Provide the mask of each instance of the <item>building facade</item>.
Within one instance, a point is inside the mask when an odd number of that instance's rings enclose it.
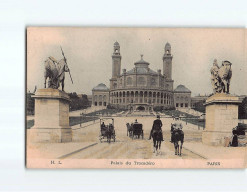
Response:
[[[191,108],[191,91],[183,85],[178,85],[176,89],[174,91],[174,104],[177,109],[180,108]]]
[[[114,49],[112,57],[112,77],[110,80],[110,104],[115,105],[132,110],[152,110],[156,106],[173,106],[173,82],[171,73],[172,71],[172,62],[171,47],[169,43],[166,44],[163,59],[163,75],[160,69],[156,71],[152,70],[149,63],[144,60],[142,54],[140,60],[134,63],[134,68],[128,71],[124,68],[121,74],[121,61],[120,46],[118,42],[114,42]]]
[[[171,53],[171,44],[166,43],[162,59],[163,61],[163,71],[160,69],[155,71],[150,68],[150,63],[144,60],[142,54],[140,60],[134,63],[134,67],[130,70],[123,69],[121,73],[121,63],[122,57],[120,51],[120,46],[118,42],[115,42],[113,47],[112,62],[112,76],[110,80],[110,85],[109,89],[102,83],[93,89],[92,102],[92,106],[105,106],[110,105],[131,110],[153,110],[154,107],[170,108],[175,106],[178,107],[191,107],[191,91],[181,84],[173,91],[173,85],[174,81],[172,78],[172,64],[173,56]]]
[[[105,84],[101,83],[100,84],[93,88],[92,93],[92,106],[103,107],[107,107],[108,104],[109,106],[109,90]]]

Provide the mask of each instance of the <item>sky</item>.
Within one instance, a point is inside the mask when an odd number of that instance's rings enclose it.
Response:
[[[229,29],[225,28],[106,28],[40,27],[31,27],[27,29],[27,90],[33,91],[35,85],[39,88],[44,88],[44,62],[50,55],[58,60],[63,58],[60,48],[62,45],[74,83],[72,84],[68,73],[66,73],[65,84],[65,91],[91,95],[93,87],[97,86],[100,82],[109,86],[109,80],[112,74],[112,61],[113,45],[116,40],[120,45],[120,51],[122,58],[121,69],[131,70],[134,66],[134,62],[140,60],[140,55],[143,54],[143,59],[151,64],[148,67],[156,71],[159,69],[163,70],[163,58],[165,44],[169,42],[171,46],[171,51],[173,56],[172,69],[172,75],[174,82],[174,90],[178,85],[183,84],[192,91],[192,96],[210,94],[212,91],[210,80],[210,69],[216,57],[220,65],[222,61],[227,60],[231,62],[233,74],[230,89],[230,93],[240,95],[247,95],[247,60],[246,50],[247,44],[245,38],[247,34],[247,30],[240,28],[233,28]]]

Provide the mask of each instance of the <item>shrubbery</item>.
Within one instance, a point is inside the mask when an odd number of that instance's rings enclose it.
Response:
[[[173,106],[154,106],[153,110],[156,112],[161,112],[165,110],[175,110],[175,107]]]
[[[71,101],[69,105],[70,107],[70,111],[78,110],[83,109],[84,109],[90,106],[89,103],[88,98],[87,100],[87,95],[82,95],[82,97],[80,97],[77,95],[78,94],[74,92],[72,93],[67,94],[69,95]]]

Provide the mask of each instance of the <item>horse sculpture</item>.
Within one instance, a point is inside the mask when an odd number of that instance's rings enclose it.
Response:
[[[46,81],[48,77],[49,79],[48,84],[48,88],[58,89],[60,86],[60,82],[62,86],[62,91],[64,91],[64,86],[65,72],[69,72],[69,69],[67,64],[64,59],[61,59],[57,64],[53,57],[49,57],[45,62],[45,66],[44,79],[45,80],[44,84],[44,88],[46,88]]]
[[[221,67],[218,66],[217,61],[215,58],[213,65],[213,66],[210,71],[211,73],[211,78],[212,86],[215,94],[216,93],[229,93],[230,85],[230,81],[232,76],[232,72],[231,67],[232,63],[228,61],[223,61]]]
[[[175,155],[177,155],[181,156],[182,148],[184,140],[184,132],[181,130],[176,129],[176,130],[173,131],[172,136],[172,140],[174,144],[175,151]],[[180,145],[179,143],[180,141]]]
[[[152,135],[153,141],[153,153],[157,152],[156,153],[157,156],[158,154],[162,152],[160,152],[161,147],[162,137],[162,131],[160,130],[153,129]]]
[[[64,84],[65,76],[65,72],[69,72],[72,84],[73,84],[73,81],[71,76],[70,71],[67,64],[67,59],[66,59],[63,51],[61,47],[62,54],[64,58],[62,59],[61,59],[58,63],[56,59],[50,56],[46,61],[45,59],[45,63],[44,80],[44,88],[46,88],[46,81],[48,77],[49,79],[48,84],[48,88],[58,89],[60,86],[60,82],[62,86],[62,91],[64,91]]]

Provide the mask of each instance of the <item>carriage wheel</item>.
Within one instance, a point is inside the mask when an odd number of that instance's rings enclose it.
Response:
[[[144,139],[144,133],[142,131],[142,139]]]

